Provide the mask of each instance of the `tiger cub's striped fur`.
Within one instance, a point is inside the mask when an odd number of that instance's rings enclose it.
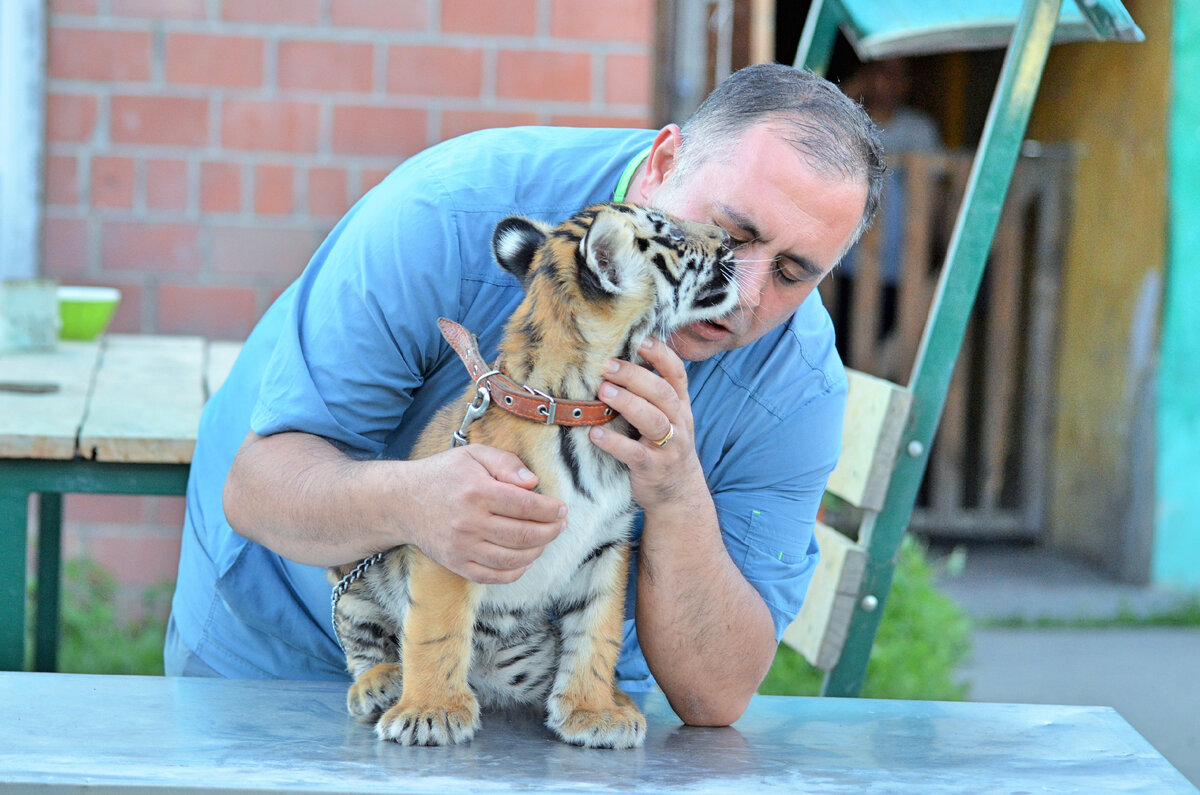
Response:
[[[404,744],[439,745],[466,742],[478,727],[479,705],[545,704],[548,726],[567,742],[592,747],[634,747],[643,741],[646,721],[631,699],[615,686],[614,669],[621,649],[630,521],[634,509],[626,467],[590,443],[587,428],[550,426],[524,420],[493,407],[469,428],[468,441],[513,451],[539,478],[538,490],[568,503],[567,527],[518,581],[503,585],[478,585],[453,574],[411,546],[392,549],[342,596],[336,612],[353,684],[347,697],[350,712],[374,721],[378,736]],[[736,305],[732,255],[719,228],[677,220],[655,210],[625,203],[590,206],[554,229],[518,216],[503,220],[494,231],[493,250],[498,262],[522,281],[527,295],[508,322],[495,366],[516,382],[570,400],[594,400],[609,358],[633,359],[642,340],[651,333],[664,339],[679,325],[722,316]],[[412,457],[426,457],[446,449],[463,416],[463,402],[443,408],[420,437]],[[343,577],[350,566],[331,569],[331,578]],[[620,417],[614,427],[633,433]]]

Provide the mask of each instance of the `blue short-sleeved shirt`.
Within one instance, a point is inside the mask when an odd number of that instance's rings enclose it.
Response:
[[[517,213],[555,224],[590,203],[610,199],[624,167],[653,140],[653,131],[517,128],[476,133],[440,144],[406,161],[351,209],[325,240],[301,275],[270,308],[250,335],[227,380],[204,410],[191,471],[173,621],[182,643],[216,672],[231,677],[339,678],[348,676],[330,625],[330,588],[323,570],[287,560],[233,532],[221,507],[223,484],[235,454],[249,429],[263,435],[297,430],[323,436],[356,457],[403,458],[430,417],[445,403],[460,399],[468,380],[459,360],[437,332],[437,317],[452,317],[477,334],[485,357],[494,358],[504,321],[522,298],[521,286],[492,260],[490,240],[496,222]],[[819,555],[812,532],[820,496],[838,455],[846,384],[828,317],[815,291],[789,321],[750,346],[688,365],[689,387],[696,423],[696,445],[712,491],[727,552],[768,604],[779,637],[798,611]],[[640,650],[633,621],[637,558],[634,554],[627,597],[625,644],[617,673],[627,689],[646,688],[653,682]],[[640,518],[632,543],[640,540]]]

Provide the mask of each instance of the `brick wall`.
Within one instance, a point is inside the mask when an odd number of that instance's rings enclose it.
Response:
[[[50,0],[43,274],[64,283],[117,285],[124,295],[111,331],[192,333],[221,338],[243,338],[276,295],[297,275],[322,238],[348,206],[404,158],[437,141],[483,127],[528,124],[645,126],[650,123],[655,6],[650,0]],[[181,511],[176,500],[105,497],[68,497],[68,552],[90,553],[133,583],[172,575]]]

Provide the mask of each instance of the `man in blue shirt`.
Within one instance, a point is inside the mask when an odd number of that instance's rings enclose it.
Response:
[[[411,543],[449,569],[483,584],[515,581],[565,526],[565,506],[533,490],[537,482],[513,455],[473,444],[414,462],[403,459],[435,410],[461,395],[466,376],[436,328],[439,315],[456,320],[478,335],[485,358],[494,356],[504,321],[521,298],[520,284],[491,261],[491,228],[511,213],[556,223],[588,204],[613,198],[653,205],[683,218],[720,225],[739,245],[739,307],[718,323],[696,323],[642,350],[654,370],[616,362],[599,397],[630,420],[640,439],[593,429],[592,442],[629,465],[639,516],[627,596],[625,643],[617,674],[627,690],[660,686],[677,714],[689,724],[723,725],[739,717],[769,666],[779,638],[803,600],[818,554],[812,532],[819,500],[839,451],[845,380],[816,286],[863,231],[878,203],[882,166],[875,130],[863,111],[819,77],[783,66],[763,65],[740,71],[720,86],[685,126],[652,131],[529,128],[480,132],[441,144],[408,160],[354,206],[253,331],[225,384],[205,408],[192,466],[179,576],[166,648],[167,673],[245,677],[348,678],[330,624],[330,590],[322,568]]]

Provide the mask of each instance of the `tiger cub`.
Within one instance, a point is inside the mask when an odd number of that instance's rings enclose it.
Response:
[[[492,406],[467,431],[467,441],[512,451],[538,476],[538,489],[567,503],[567,526],[517,582],[483,586],[458,577],[411,546],[395,547],[344,591],[335,608],[335,621],[353,679],[347,706],[353,715],[374,721],[378,737],[406,745],[445,745],[470,741],[479,724],[479,706],[545,705],[547,726],[568,743],[592,747],[626,748],[640,745],[645,735],[645,717],[615,682],[614,668],[621,650],[630,525],[634,509],[627,468],[589,442],[587,427],[564,427],[529,421]],[[719,228],[671,218],[659,211],[628,203],[590,206],[555,228],[520,217],[509,217],[496,226],[492,243],[496,261],[520,280],[527,294],[507,323],[495,367],[515,382],[564,400],[594,400],[610,357],[633,361],[642,339],[652,334],[664,339],[678,326],[727,314],[737,303],[732,252]],[[422,433],[411,457],[427,457],[447,448],[465,413],[461,402],[446,406]],[[352,565],[330,569],[331,581],[347,575]],[[619,416],[613,423],[618,432],[634,433]]]

